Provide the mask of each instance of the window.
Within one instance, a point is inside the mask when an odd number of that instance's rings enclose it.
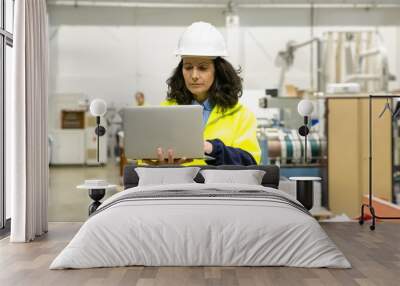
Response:
[[[13,30],[14,0],[0,0],[0,79],[0,229],[5,230],[6,222],[10,215],[9,204],[5,201],[9,201],[5,186],[5,137],[6,126],[5,113],[6,97],[11,91],[11,83],[12,57],[11,53],[13,44]]]

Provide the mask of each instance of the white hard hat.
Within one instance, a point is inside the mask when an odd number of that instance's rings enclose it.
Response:
[[[175,53],[176,55],[185,56],[207,56],[214,57],[221,56],[223,57],[228,55],[226,47],[225,41],[221,33],[212,25],[208,23],[204,22],[195,22],[190,25],[184,32],[179,40],[178,47]]]

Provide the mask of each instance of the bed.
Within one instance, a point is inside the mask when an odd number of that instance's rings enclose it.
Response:
[[[72,240],[50,265],[50,269],[109,267],[136,265],[153,266],[273,266],[351,268],[350,263],[322,229],[319,224],[300,203],[278,189],[279,179],[279,168],[275,166],[204,166],[200,169],[243,170],[257,169],[265,171],[260,185],[229,183],[207,183],[199,172],[191,183],[148,185],[138,185],[139,177],[134,166],[126,166],[124,172],[124,182],[125,190],[107,199],[99,208],[84,224]]]

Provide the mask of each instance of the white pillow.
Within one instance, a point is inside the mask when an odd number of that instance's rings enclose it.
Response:
[[[231,183],[242,184],[257,185],[261,185],[262,180],[264,175],[265,175],[265,171],[261,170],[229,170],[211,169],[208,169],[200,171],[205,180],[205,184],[210,183]]]
[[[134,169],[137,173],[139,178],[138,186],[153,185],[176,184],[195,183],[194,179],[200,169],[199,167],[193,167],[171,168],[148,168],[138,167]]]

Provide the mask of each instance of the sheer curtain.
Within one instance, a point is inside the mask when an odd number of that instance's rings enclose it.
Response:
[[[10,146],[7,146],[10,171],[11,203],[11,231],[10,242],[28,242],[43,234],[48,229],[47,210],[48,193],[47,112],[48,84],[48,27],[46,5],[46,0],[21,0],[15,1],[14,32],[14,49],[13,91],[10,104],[11,108],[9,120],[10,126],[6,135],[10,137]]]

